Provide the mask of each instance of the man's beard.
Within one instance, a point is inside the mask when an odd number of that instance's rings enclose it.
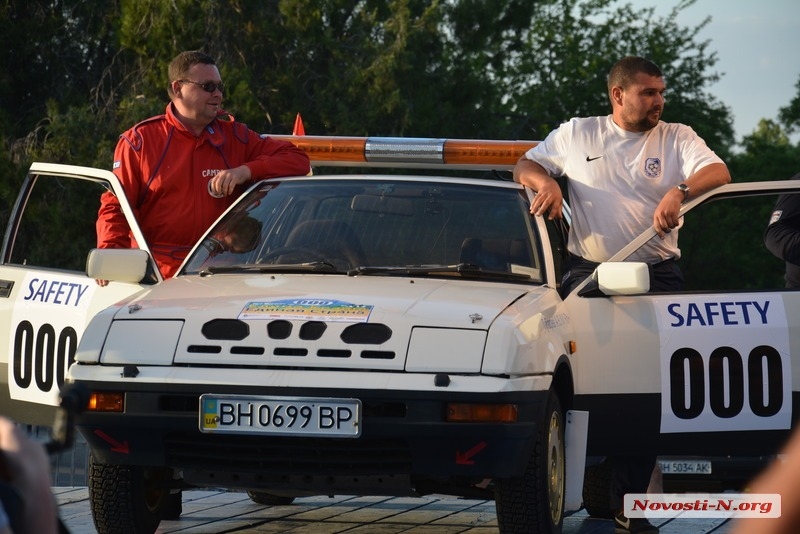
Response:
[[[631,128],[635,131],[642,132],[648,131],[655,127],[658,123],[661,116],[660,110],[655,118],[651,118],[651,113],[634,122],[629,123]]]

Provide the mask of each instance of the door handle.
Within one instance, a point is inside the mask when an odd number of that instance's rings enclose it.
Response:
[[[0,280],[0,298],[8,298],[10,295],[14,284],[14,280]]]

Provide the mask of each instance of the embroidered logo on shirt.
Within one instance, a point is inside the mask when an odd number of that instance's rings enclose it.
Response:
[[[599,159],[603,157],[603,155],[598,156],[594,157],[591,157],[587,155],[586,157],[586,161],[589,162]]]
[[[120,168],[121,164],[121,162],[119,161],[114,161],[113,163],[113,167],[111,168],[115,169]]]
[[[782,210],[777,210],[772,213],[772,214],[771,218],[769,222],[770,225],[778,221],[780,218],[782,214]]]
[[[644,168],[646,176],[652,178],[659,177],[662,171],[661,166],[661,162],[659,158],[647,158]]]

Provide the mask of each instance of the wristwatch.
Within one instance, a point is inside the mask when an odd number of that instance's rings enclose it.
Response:
[[[679,190],[683,193],[684,197],[682,202],[685,203],[689,198],[690,190],[689,186],[684,183],[681,183],[676,186],[678,190]]]

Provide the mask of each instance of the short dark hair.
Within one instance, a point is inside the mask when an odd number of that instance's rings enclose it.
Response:
[[[262,227],[261,221],[249,216],[245,216],[237,221],[235,227],[235,231],[231,248],[232,252],[240,253],[252,251],[258,242]]]
[[[607,81],[609,93],[613,87],[619,86],[625,89],[630,86],[636,74],[643,73],[655,77],[663,77],[662,71],[656,64],[649,60],[638,56],[626,56],[619,60],[611,69],[608,75]]]
[[[169,82],[168,89],[168,93],[170,97],[174,96],[172,88],[172,82],[177,80],[186,79],[189,69],[196,64],[216,65],[215,60],[210,56],[198,50],[192,51],[184,51],[177,55],[170,63],[168,69]]]

